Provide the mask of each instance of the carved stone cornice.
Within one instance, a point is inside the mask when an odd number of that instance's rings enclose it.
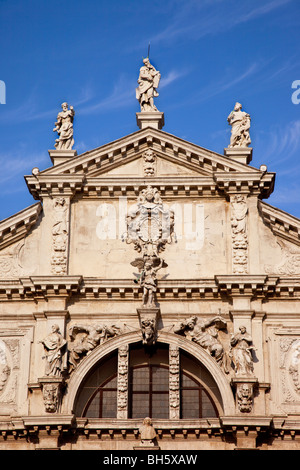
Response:
[[[264,198],[268,198],[274,189],[275,177],[275,173],[265,173],[261,171],[256,172],[232,172],[228,173],[219,171],[220,172],[215,172],[213,176],[219,190],[223,191],[227,195],[239,193],[257,196],[261,199]]]
[[[178,300],[216,299],[225,296],[254,296],[269,299],[275,298],[290,299],[300,297],[300,276],[288,277],[262,275],[217,275],[212,278],[205,278],[190,280],[157,280],[157,298],[159,302]],[[52,296],[68,297],[75,295],[85,298],[104,300],[110,299],[126,301],[141,300],[143,290],[130,279],[114,279],[86,278],[82,276],[71,276],[35,276],[13,280],[0,280],[0,300],[37,299],[45,299]]]
[[[36,174],[38,175],[25,176],[25,180],[29,190],[33,197],[37,200],[41,200],[45,197],[51,197],[60,196],[73,197],[75,193],[81,191],[83,186],[84,175],[68,175],[67,179],[66,176],[61,174],[51,175],[45,175],[41,173]]]
[[[264,222],[271,230],[274,234],[291,242],[295,244],[300,245],[300,220],[297,218],[289,214],[262,201],[258,201],[258,209],[262,218]]]
[[[0,250],[13,243],[23,238],[30,230],[37,221],[42,211],[42,207],[41,203],[37,203],[33,205],[0,222]]]

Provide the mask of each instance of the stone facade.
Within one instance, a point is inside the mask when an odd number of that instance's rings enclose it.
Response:
[[[54,166],[25,177],[28,188],[37,203],[0,223],[0,449],[75,449],[134,449],[141,446],[164,450],[239,449],[295,449],[300,447],[300,220],[264,202],[273,191],[275,175],[262,166],[259,170],[250,166],[252,148],[226,148],[223,156],[163,132],[163,112],[136,113],[140,129],[128,136],[81,155],[72,150],[59,149],[48,151]],[[148,392],[144,388],[145,411],[139,411],[138,387],[146,385],[136,379],[142,371],[152,373]],[[191,391],[202,399],[187,398]],[[149,395],[153,400],[148,410]]]

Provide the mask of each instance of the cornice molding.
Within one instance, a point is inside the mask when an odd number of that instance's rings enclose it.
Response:
[[[37,221],[42,211],[42,206],[40,202],[39,202],[31,206],[0,222],[0,250],[13,243],[23,238],[29,232],[32,227]]]

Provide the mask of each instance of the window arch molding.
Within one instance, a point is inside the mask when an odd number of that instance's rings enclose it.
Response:
[[[71,376],[68,386],[68,392],[63,400],[61,412],[65,414],[73,414],[76,400],[81,385],[89,373],[97,364],[104,357],[120,347],[130,344],[141,342],[141,337],[140,332],[136,332],[130,332],[113,338],[103,344],[98,346],[87,356],[82,360]],[[186,339],[172,333],[163,332],[159,332],[159,342],[177,346],[191,355],[203,365],[212,376],[219,390],[223,404],[223,411],[224,415],[232,415],[235,411],[235,405],[233,393],[225,373],[221,369],[215,360],[203,349],[196,344]]]

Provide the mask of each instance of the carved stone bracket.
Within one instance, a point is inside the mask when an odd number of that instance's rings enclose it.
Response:
[[[156,344],[157,334],[157,319],[161,309],[154,307],[147,307],[145,308],[137,309],[139,317],[140,324],[142,335],[142,341],[144,345],[150,346]]]
[[[231,381],[232,385],[236,390],[236,407],[238,412],[245,413],[249,413],[253,411],[254,403],[254,390],[258,385],[258,379],[253,377],[243,378],[233,378]]]
[[[54,413],[58,412],[61,402],[62,395],[62,391],[64,384],[64,379],[61,377],[44,377],[37,380],[42,388],[45,411],[49,413]]]

